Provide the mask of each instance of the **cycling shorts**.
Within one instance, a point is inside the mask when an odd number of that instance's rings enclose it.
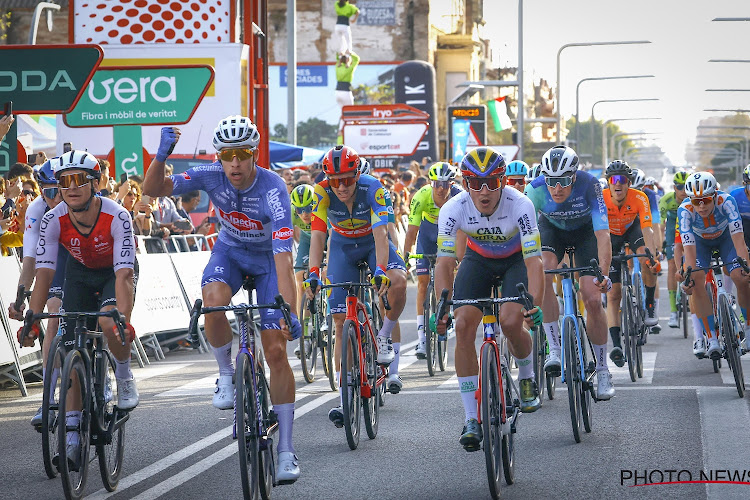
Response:
[[[665,237],[666,241],[665,254],[667,260],[672,260],[674,257],[674,250],[675,240],[674,236],[676,228],[676,215],[671,218],[668,214],[665,226]],[[748,237],[746,235],[746,241],[748,241]],[[744,218],[743,220],[743,226],[744,224]]]
[[[257,301],[261,304],[268,304],[273,303],[278,292],[277,274],[272,251],[260,252],[256,249],[239,246],[231,246],[219,240],[215,243],[208,263],[203,272],[201,287],[205,287],[208,283],[219,282],[229,285],[233,297],[242,286],[244,277],[249,275],[255,277],[255,286]],[[280,330],[279,320],[283,317],[280,309],[260,309],[261,323],[261,330]]]
[[[63,286],[63,299],[61,312],[65,311],[76,312],[93,312],[98,311],[107,306],[116,306],[116,276],[113,268],[95,269],[88,268],[73,258],[68,258],[65,273],[65,278]],[[62,341],[67,350],[75,346],[74,323],[68,329],[66,319],[61,318],[59,327],[63,337]],[[92,317],[87,324],[88,330],[96,330],[98,322]],[[138,263],[136,258],[134,262],[134,289],[137,284],[138,276]]]
[[[416,247],[416,252],[426,254],[437,254],[437,241],[438,225],[432,223],[423,221],[420,225]],[[429,275],[429,260],[422,258],[417,260],[416,265],[416,275]]]
[[[307,267],[309,263],[309,256],[310,244],[311,238],[309,233],[305,233],[304,231],[300,231],[300,237],[295,260],[295,267],[298,268],[303,267]],[[299,269],[295,269],[295,273],[299,271]]]
[[[376,269],[376,254],[374,238],[370,243],[358,243],[342,244],[335,239],[331,243],[330,255],[341,256],[341,258],[329,259],[327,270],[327,278],[331,283],[350,282],[359,282],[359,272],[355,263],[361,260],[366,260],[371,271]],[[346,290],[342,288],[333,288],[329,300],[330,309],[332,314],[346,314]],[[403,259],[399,256],[393,243],[389,241],[389,254],[387,270],[396,269],[406,271]]]
[[[574,254],[575,262],[570,267],[580,266],[579,267],[589,266],[591,259],[598,259],[598,248],[596,238],[592,224],[588,224],[574,230],[562,229],[555,226],[542,214],[538,218],[538,226],[540,233],[542,251],[553,252],[559,264],[565,254],[566,248],[575,248]],[[580,275],[595,275],[594,271],[582,271]]]
[[[52,283],[48,295],[48,300],[56,296],[59,298],[62,296],[67,262],[69,255],[68,251],[61,245],[59,244],[56,268]]]
[[[517,284],[522,283],[528,287],[527,271],[521,252],[517,252],[506,258],[500,259],[493,259],[482,256],[468,247],[465,255],[459,266],[454,283],[453,300],[477,299],[491,297],[493,285],[497,279],[502,280],[501,293],[503,297],[511,297],[518,296]]]
[[[628,243],[632,252],[637,253],[637,250],[644,245],[644,241],[641,228],[639,224],[634,223],[627,229],[623,235],[618,235],[610,234],[612,245],[612,255],[615,256],[619,254],[625,243]],[[621,283],[621,261],[612,259],[609,276],[612,283]]]
[[[707,240],[696,236],[696,263],[697,267],[704,267],[710,265],[711,261],[711,255],[714,250],[719,252],[721,259],[729,273],[741,266],[737,263],[733,261],[738,257],[728,229],[725,229],[723,233],[718,237],[713,239]]]

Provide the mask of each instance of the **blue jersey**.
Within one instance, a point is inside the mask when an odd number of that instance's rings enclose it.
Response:
[[[601,185],[596,178],[587,172],[578,170],[576,174],[576,178],[570,195],[562,204],[554,202],[546,185],[544,176],[540,176],[527,185],[525,192],[537,210],[555,226],[561,229],[568,230],[577,229],[591,223],[594,230],[609,230],[607,209],[603,198]]]
[[[643,188],[641,191],[645,193],[649,201],[652,218],[652,223],[657,224],[661,223],[661,216],[658,207],[658,202],[660,198],[654,190],[647,188]]]
[[[729,234],[742,233],[743,228],[737,204],[733,197],[722,191],[717,191],[714,209],[708,217],[701,217],[696,211],[689,198],[685,199],[678,209],[677,217],[683,245],[696,245],[696,238],[711,240],[718,238],[724,234],[725,230],[729,228]]]
[[[174,195],[196,190],[206,191],[215,208],[221,227],[218,239],[229,246],[249,248],[254,251],[279,253],[292,251],[293,234],[290,201],[284,180],[276,173],[256,166],[256,177],[251,186],[241,192],[232,186],[224,171],[220,162],[207,165],[203,165],[188,169],[185,173],[171,176]]]
[[[730,194],[735,200],[737,204],[740,215],[742,219],[750,219],[750,200],[744,187],[740,187],[733,190]]]

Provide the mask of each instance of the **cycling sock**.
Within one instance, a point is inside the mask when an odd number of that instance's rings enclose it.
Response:
[[[518,380],[525,379],[534,378],[534,372],[532,360],[533,360],[533,349],[526,358],[516,358],[517,363],[519,371]]]
[[[620,337],[621,327],[610,327],[609,330],[610,336],[612,340],[613,346],[614,347],[621,347],[621,339]]]
[[[400,352],[401,342],[393,342],[392,344],[394,352],[394,361],[388,366],[389,374],[398,375],[399,362],[400,358]]]
[[[292,441],[292,434],[294,415],[294,403],[287,403],[285,404],[277,404],[273,405],[273,410],[278,417],[279,439],[277,449],[279,453],[284,452],[290,452],[295,453]]]
[[[426,341],[425,328],[425,319],[424,315],[418,315],[417,318],[418,339],[421,343]]]
[[[133,379],[133,375],[130,369],[130,359],[123,361],[117,360],[115,357],[115,375],[116,379],[127,380]]]
[[[676,295],[676,290],[671,290],[673,291],[669,291],[670,311],[674,313],[675,312],[677,312]]]
[[[544,331],[546,335],[550,350],[554,350],[559,352],[561,348],[558,321],[548,322],[543,323]]]
[[[234,369],[231,357],[231,351],[232,343],[231,341],[224,346],[218,347],[211,346],[212,351],[219,366],[219,370],[220,376],[230,376],[234,375]]]
[[[478,387],[478,375],[463,377],[457,377],[458,381],[465,413],[465,419],[468,420],[472,418],[477,420],[477,403],[475,393]]]
[[[747,310],[746,308],[740,307],[740,310],[742,315],[745,320],[745,324],[747,325],[750,324],[749,320],[748,322]]]
[[[394,328],[398,321],[389,319],[388,317],[384,317],[383,321],[383,325],[381,329],[378,334],[378,336],[389,338],[391,338],[393,328]]]
[[[60,368],[54,368],[51,375],[50,387],[54,389],[56,387],[57,381],[60,375]],[[49,404],[55,404],[55,397],[54,390],[51,390],[49,396]]]
[[[606,354],[607,348],[607,344],[600,345],[592,344],[595,355],[596,361],[596,371],[603,371],[608,370],[607,358]]]
[[[713,332],[715,328],[715,319],[713,315],[708,315],[708,316],[700,318],[701,323],[704,333],[710,341],[713,337]]]
[[[655,305],[654,297],[655,293],[655,286],[645,286],[646,294],[646,306]]]
[[[66,417],[65,421],[67,426],[78,426],[80,422],[81,415],[81,411],[72,411],[66,413]],[[68,431],[66,434],[66,444],[76,445],[80,444],[80,435],[78,431]]]
[[[704,338],[702,325],[696,314],[691,314],[691,321],[692,321],[694,337],[695,341],[702,340]]]

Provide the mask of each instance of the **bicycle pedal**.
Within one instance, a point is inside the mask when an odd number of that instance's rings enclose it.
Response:
[[[463,445],[463,448],[468,452],[472,452],[479,451],[481,448],[480,443],[475,443],[477,444],[471,444]]]

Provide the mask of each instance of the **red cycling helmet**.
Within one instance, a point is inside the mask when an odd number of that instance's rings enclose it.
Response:
[[[353,148],[343,145],[338,145],[327,152],[323,160],[323,169],[326,175],[332,175],[358,171],[360,160],[358,155]]]

